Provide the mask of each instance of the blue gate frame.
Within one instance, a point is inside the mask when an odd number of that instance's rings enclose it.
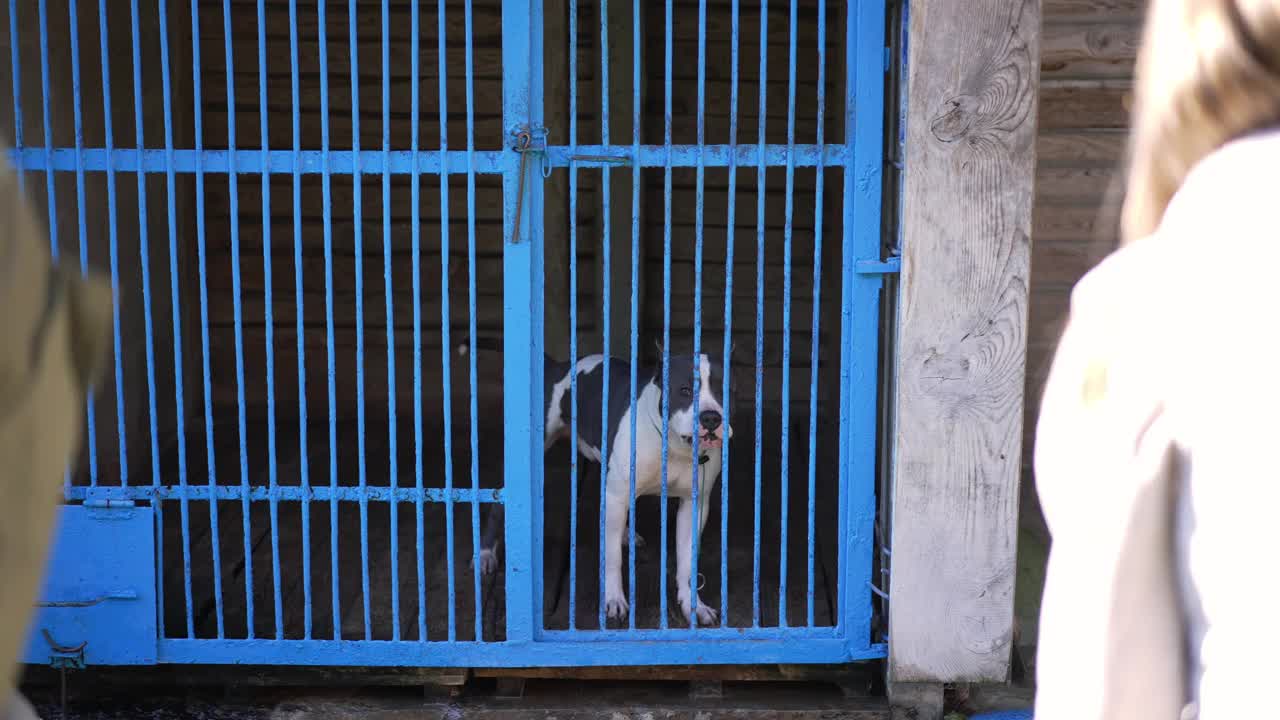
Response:
[[[489,151],[475,150],[471,107],[467,107],[468,145],[465,151],[449,150],[444,136],[444,89],[441,98],[441,150],[419,150],[416,123],[412,148],[395,150],[385,138],[382,149],[345,151],[330,151],[327,145],[318,150],[266,148],[265,117],[263,149],[237,150],[233,134],[227,150],[173,148],[172,120],[166,112],[166,148],[142,149],[142,104],[137,103],[138,149],[113,148],[109,124],[105,148],[86,148],[79,142],[80,97],[76,94],[77,146],[72,149],[24,145],[16,22],[11,22],[16,147],[10,156],[19,171],[45,171],[53,236],[57,235],[53,182],[55,172],[106,172],[110,190],[115,172],[138,173],[140,189],[143,174],[165,174],[170,180],[169,209],[173,215],[172,180],[175,173],[193,173],[199,181],[207,173],[228,173],[233,186],[237,175],[262,176],[289,175],[318,174],[343,175],[411,176],[418,176],[465,174],[469,181],[469,202],[474,208],[476,174],[501,174],[504,212],[504,343],[505,489],[482,497],[478,487],[454,488],[451,471],[444,491],[404,487],[377,492],[366,487],[286,487],[273,484],[269,487],[170,485],[128,486],[66,486],[66,501],[103,510],[89,515],[110,518],[112,509],[170,500],[207,501],[214,499],[272,503],[291,500],[360,500],[362,508],[370,500],[469,504],[474,515],[480,502],[500,502],[506,505],[506,641],[458,641],[452,637],[445,641],[316,639],[301,639],[257,638],[219,639],[139,637],[123,624],[107,632],[111,642],[125,647],[117,656],[105,655],[100,662],[386,666],[517,666],[657,665],[703,663],[834,663],[884,657],[886,646],[871,642],[871,611],[877,385],[877,325],[883,273],[896,271],[895,261],[881,258],[881,171],[883,156],[883,115],[886,62],[884,0],[851,0],[844,33],[847,79],[843,105],[846,135],[839,143],[824,143],[820,130],[816,145],[795,144],[793,131],[786,145],[766,145],[762,126],[758,144],[738,144],[735,131],[728,145],[705,145],[702,134],[703,96],[699,95],[699,135],[697,145],[671,144],[671,40],[666,43],[666,134],[664,144],[640,144],[638,131],[630,143],[609,143],[607,99],[603,112],[603,145],[546,145],[541,142],[543,119],[543,0],[502,0],[503,122],[510,136],[505,148]],[[667,211],[671,204],[671,167],[697,168],[700,181],[704,168],[748,168],[757,168],[762,182],[765,168],[786,167],[788,182],[788,258],[790,250],[791,181],[796,167],[843,169],[843,264],[841,276],[839,486],[839,617],[831,627],[786,627],[785,619],[776,627],[669,628],[605,630],[546,630],[542,623],[542,592],[541,526],[543,401],[541,356],[543,352],[542,173],[627,165],[638,179],[641,167],[665,169]],[[58,547],[76,553],[101,532],[91,517],[78,517]],[[34,627],[51,628],[52,637],[84,620],[65,607],[45,608]],[[48,34],[44,0],[40,1],[45,137],[49,138]],[[790,118],[795,116],[795,6],[792,2]],[[733,121],[737,122],[737,1],[733,3],[734,60]],[[706,1],[700,7],[699,77],[705,72]],[[471,5],[466,2],[468,100],[471,96]],[[28,662],[47,662],[45,651],[34,638]],[[383,42],[384,116],[387,105],[388,56]],[[116,263],[115,202],[112,196],[112,270]],[[51,586],[59,587],[58,567],[77,564],[53,560]],[[414,73],[416,78],[418,11],[414,3]],[[138,43],[137,2],[132,3],[134,48]],[[607,347],[609,291],[605,285],[605,334]],[[602,40],[607,43],[606,12],[600,13]],[[119,595],[126,600],[156,595],[149,592]],[[104,82],[104,105],[110,108],[109,82]],[[78,74],[80,59],[73,41],[73,66]],[[825,32],[826,12],[819,12],[820,36]],[[79,229],[84,256],[85,223],[82,215]],[[297,138],[296,49],[294,127]],[[638,25],[641,0],[631,0]],[[383,31],[386,38],[387,0],[383,0]],[[671,25],[671,0],[666,5],[668,32]],[[16,17],[15,0],[9,0],[10,18]],[[603,246],[607,256],[609,245],[606,222]],[[447,244],[447,204],[442,207]],[[102,62],[107,63],[105,23]],[[137,516],[151,523],[151,516],[160,514],[147,512]],[[167,94],[169,69],[166,48],[165,77]],[[633,366],[637,341],[632,325]],[[116,347],[122,342],[117,316]],[[701,258],[701,222],[696,243]],[[446,64],[442,39],[439,65]],[[414,83],[414,118],[419,103]],[[639,84],[638,41],[635,85]],[[106,0],[99,0],[100,12],[106,14]],[[825,87],[819,82],[819,108]],[[135,70],[135,99],[140,84]],[[669,214],[665,241],[670,242]],[[116,557],[120,563],[139,558]],[[474,252],[474,226],[469,245]],[[602,69],[607,83],[607,58]]]

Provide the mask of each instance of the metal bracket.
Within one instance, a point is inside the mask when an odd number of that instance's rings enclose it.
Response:
[[[42,629],[41,633],[48,644],[52,653],[50,657],[50,666],[63,670],[70,669],[81,669],[85,668],[84,650],[87,645],[87,640],[74,646],[62,645],[55,641],[48,629]]]
[[[864,275],[879,275],[900,273],[901,269],[901,260],[900,256],[895,256],[882,260],[858,260],[855,264],[855,272]]]
[[[98,509],[112,509],[133,508],[137,506],[134,500],[117,499],[107,498],[99,498],[87,497],[83,503],[86,507]]]
[[[569,158],[570,164],[583,163],[607,165],[629,166],[633,164],[633,159],[628,156],[581,155],[574,155]]]
[[[116,591],[109,591],[99,596],[90,599],[78,600],[42,601],[36,603],[37,607],[67,608],[76,607],[89,607],[100,604],[109,600],[137,600],[139,596],[135,590],[118,590]]]

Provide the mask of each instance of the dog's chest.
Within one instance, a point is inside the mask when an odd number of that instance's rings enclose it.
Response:
[[[663,477],[661,438],[657,433],[640,433],[640,442],[637,447],[636,495],[657,495],[661,493]],[[691,497],[694,480],[694,469],[690,456],[682,454],[674,446],[669,453],[666,468],[666,484],[668,497]],[[698,485],[705,490],[718,474],[721,460],[720,450],[701,453],[708,459],[697,468]]]

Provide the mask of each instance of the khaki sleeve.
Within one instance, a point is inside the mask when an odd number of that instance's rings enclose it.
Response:
[[[79,448],[86,393],[102,369],[110,340],[111,286],[95,273],[85,277],[53,267],[50,259],[48,234],[21,194],[0,142],[0,211],[9,221],[0,225],[0,370],[0,499],[0,603],[0,709],[5,706],[6,689],[25,643],[50,544],[64,470]]]

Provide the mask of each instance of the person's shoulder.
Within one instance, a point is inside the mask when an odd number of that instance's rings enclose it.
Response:
[[[1226,143],[1203,158],[1192,167],[1171,199],[1160,224],[1159,233],[1190,245],[1195,250],[1215,248],[1219,254],[1239,241],[1250,242],[1259,235],[1258,230],[1271,228],[1280,222],[1280,206],[1276,190],[1280,185],[1280,127],[1254,132]]]
[[[1248,133],[1225,143],[1197,162],[1188,173],[1171,203],[1171,210],[1186,199],[1197,199],[1209,190],[1216,190],[1225,198],[1247,196],[1254,193],[1273,195],[1274,184],[1255,184],[1280,179],[1280,125]]]
[[[1119,310],[1151,297],[1154,286],[1160,284],[1161,277],[1168,268],[1176,250],[1158,234],[1127,244],[1114,251],[1087,272],[1072,289],[1070,303],[1071,316],[1115,317]]]
[[[1144,310],[1144,298],[1159,308],[1178,303],[1193,276],[1201,289],[1248,274],[1251,268],[1274,268],[1280,261],[1280,243],[1275,242],[1273,229],[1280,223],[1280,128],[1256,132],[1227,143],[1201,160],[1191,169],[1170,202],[1161,223],[1152,235],[1134,240],[1109,254],[1078,281],[1071,292],[1071,314],[1116,316],[1121,308]],[[1214,273],[1213,268],[1231,266],[1232,274]]]

